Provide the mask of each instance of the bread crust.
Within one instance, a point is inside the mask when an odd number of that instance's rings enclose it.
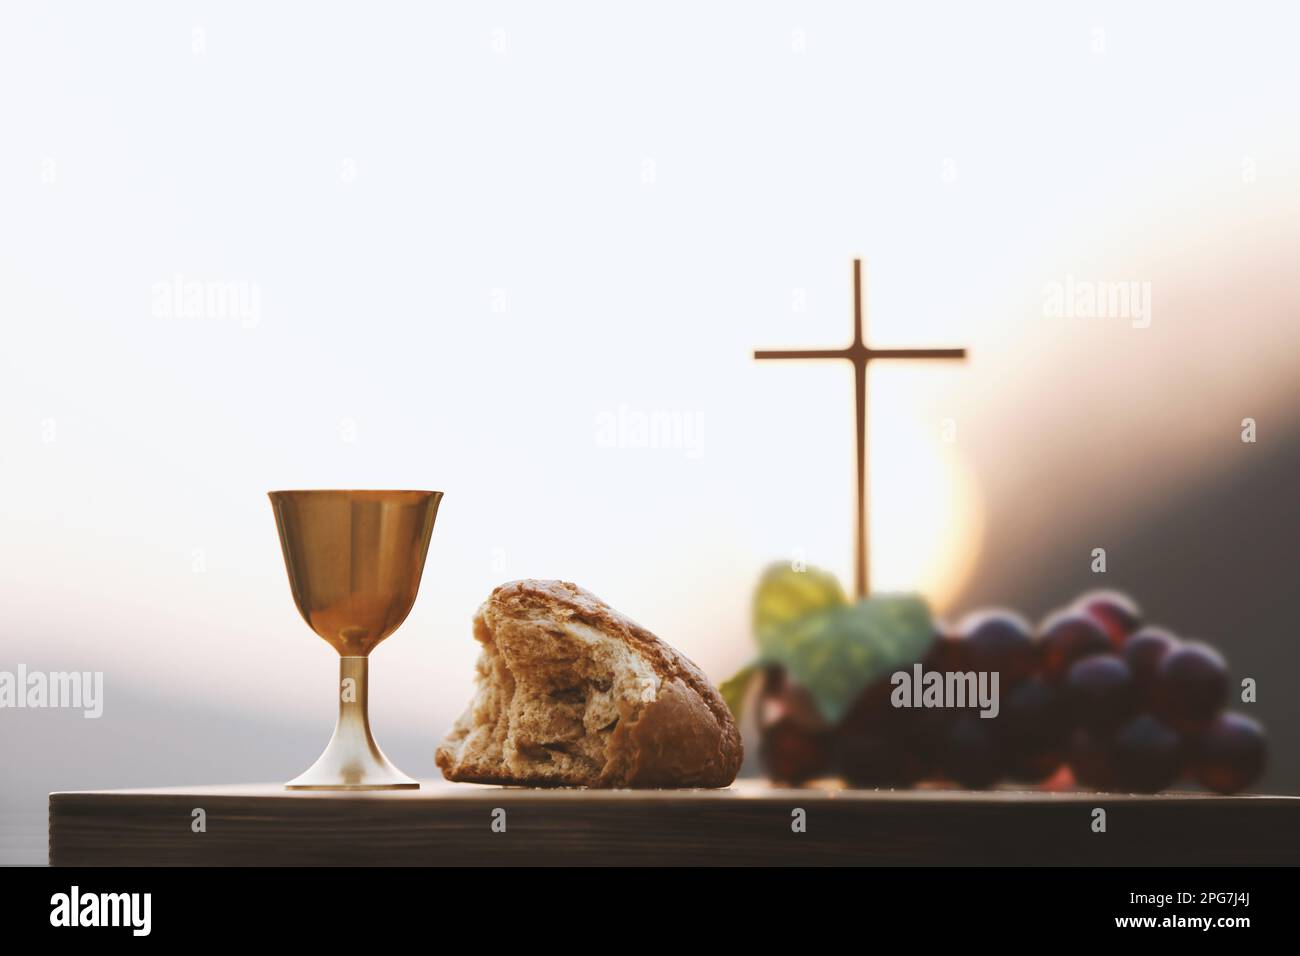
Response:
[[[541,775],[511,773],[499,753],[484,753],[481,741],[469,747],[467,741],[476,730],[505,719],[503,710],[486,714],[472,703],[436,752],[436,762],[447,779],[478,783],[610,787],[726,787],[733,781],[744,756],[740,735],[726,704],[698,667],[675,649],[586,590],[570,582],[532,579],[511,582],[497,587],[474,615],[474,636],[486,648],[479,664],[480,694],[488,682],[513,685],[510,675],[488,670],[501,664],[493,646],[499,633],[503,643],[526,628],[562,629],[567,625],[584,626],[622,644],[650,668],[659,681],[655,696],[633,711],[625,707],[604,748],[604,766]]]

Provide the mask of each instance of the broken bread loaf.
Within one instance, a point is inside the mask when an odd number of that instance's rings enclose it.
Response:
[[[436,761],[447,780],[542,786],[637,787],[725,787],[734,780],[743,755],[740,737],[728,708],[700,670],[680,653],[582,588],[562,581],[522,580],[497,587],[474,615],[474,637],[483,645],[477,666],[476,695],[436,752]]]

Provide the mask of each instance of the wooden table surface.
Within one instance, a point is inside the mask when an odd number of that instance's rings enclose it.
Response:
[[[246,785],[143,790],[61,792],[50,794],[50,862],[54,865],[757,865],[1070,865],[1300,865],[1300,797],[1211,795],[1177,792],[1153,796],[1019,791],[871,791],[840,789],[781,789],[745,780],[726,790],[605,791],[504,788],[439,782],[425,782],[420,790],[358,793],[285,791],[281,785]],[[1106,811],[1106,833],[1093,832],[1096,807]]]

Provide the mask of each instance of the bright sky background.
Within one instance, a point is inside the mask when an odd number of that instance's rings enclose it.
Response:
[[[1036,481],[1034,448],[1075,437],[1130,448],[1136,418],[1158,413],[1166,467],[1211,467],[1201,402],[1274,419],[1294,414],[1296,178],[1300,171],[1295,10],[1183,4],[861,4],[409,5],[157,4],[133,7],[7,3],[0,17],[0,527],[0,667],[104,669],[108,695],[127,684],[277,719],[319,714],[325,739],[334,653],[296,617],[265,491],[293,487],[432,487],[446,492],[420,596],[409,620],[374,656],[376,723],[439,735],[469,695],[472,611],[495,583],[525,575],[577,580],[680,647],[720,680],[747,657],[750,589],[764,563],[801,554],[851,580],[851,379],[848,367],[753,362],[754,347],[842,346],[849,335],[851,257],[867,259],[869,339],[880,346],[969,346],[972,361],[876,369],[870,384],[875,577],[880,588],[923,588],[941,605],[955,598],[987,524]],[[1067,277],[1154,284],[1154,324],[1043,317],[1042,287]],[[258,321],[155,316],[155,286],[175,279],[257,288]],[[680,415],[700,429],[698,447],[604,448],[598,422],[619,412]],[[1133,501],[1159,492],[1159,477],[1132,470]],[[1230,275],[1260,290],[1249,302],[1223,293]],[[1099,481],[1135,464],[1121,453],[1097,465]],[[957,441],[941,440],[943,419],[957,422]]]

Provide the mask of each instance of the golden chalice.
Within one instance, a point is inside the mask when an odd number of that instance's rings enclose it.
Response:
[[[317,490],[269,492],[291,588],[297,608],[308,625],[341,655],[338,720],[331,740],[315,764],[285,786],[290,789],[325,790],[417,789],[419,784],[396,768],[373,741],[368,718],[368,654],[403,623],[415,601],[442,492],[430,491],[394,491]]]

